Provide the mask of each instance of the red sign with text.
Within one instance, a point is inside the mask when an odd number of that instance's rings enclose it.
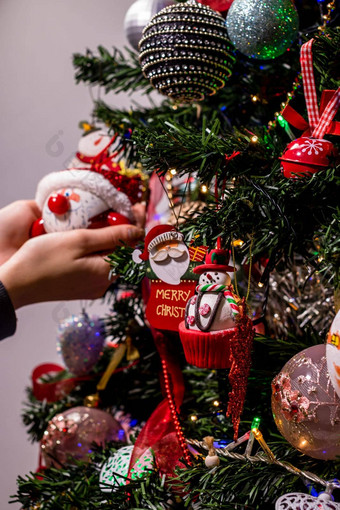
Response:
[[[181,280],[180,285],[170,285],[160,280],[151,280],[150,295],[147,305],[146,312],[146,316],[151,326],[157,329],[177,331],[179,323],[184,320],[185,310],[186,304],[190,297],[194,295],[197,280]]]

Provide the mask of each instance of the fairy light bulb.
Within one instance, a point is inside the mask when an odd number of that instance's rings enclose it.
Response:
[[[169,170],[170,174],[173,176],[174,176],[178,173],[177,172],[175,168],[173,168]]]
[[[206,193],[208,192],[208,188],[207,185],[203,184],[201,187],[201,192],[205,194]]]
[[[261,281],[259,282],[258,283],[258,287],[262,288],[264,285]]]
[[[198,418],[196,415],[191,415],[191,417],[190,418],[192,422],[196,422]]]
[[[253,143],[257,143],[258,141],[258,137],[255,135],[254,134],[251,138],[251,140]]]
[[[251,429],[258,429],[261,421],[261,418],[259,417],[254,417],[252,422]]]
[[[217,400],[216,399],[213,403],[214,406],[217,407],[220,405],[219,401]]]

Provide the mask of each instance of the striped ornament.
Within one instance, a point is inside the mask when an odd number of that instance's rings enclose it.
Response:
[[[213,284],[204,284],[196,286],[196,290],[198,292],[220,292],[225,290],[226,288],[227,290],[227,286],[223,285]]]
[[[228,290],[229,291],[225,291],[224,294],[225,297],[229,303],[231,307],[234,316],[240,313],[239,307],[236,303],[233,293]]]

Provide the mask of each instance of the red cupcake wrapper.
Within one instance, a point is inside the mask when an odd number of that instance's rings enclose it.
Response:
[[[237,332],[237,327],[219,331],[207,332],[202,332],[198,330],[190,330],[185,327],[185,323],[183,320],[179,325],[179,332],[185,355],[187,362],[199,368],[220,369],[230,368],[232,363],[230,357],[230,344],[232,340]]]

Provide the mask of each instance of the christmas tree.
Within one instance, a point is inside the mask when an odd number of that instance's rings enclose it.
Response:
[[[82,509],[102,508],[151,509],[159,508],[228,509],[338,508],[332,498],[339,500],[340,410],[339,315],[332,321],[339,306],[339,263],[338,150],[340,129],[335,117],[340,103],[338,10],[335,2],[263,2],[243,0],[157,2],[138,0],[126,15],[126,32],[134,51],[100,48],[73,56],[76,82],[101,87],[106,94],[141,91],[151,98],[149,108],[134,104],[129,111],[115,108],[102,99],[94,102],[92,122],[82,123],[87,139],[105,127],[103,149],[90,156],[79,149],[70,169],[89,169],[126,195],[131,202],[147,201],[147,232],[144,244],[133,249],[123,245],[107,256],[113,275],[120,275],[105,295],[111,312],[99,321],[83,312],[60,323],[59,339],[65,367],[43,366],[36,369],[22,416],[31,439],[40,443],[43,460],[38,472],[18,477],[18,493],[12,498],[25,508]],[[96,216],[96,223],[130,221],[122,201],[110,217]],[[154,87],[167,98],[154,98]],[[65,204],[60,198],[57,214]]]

